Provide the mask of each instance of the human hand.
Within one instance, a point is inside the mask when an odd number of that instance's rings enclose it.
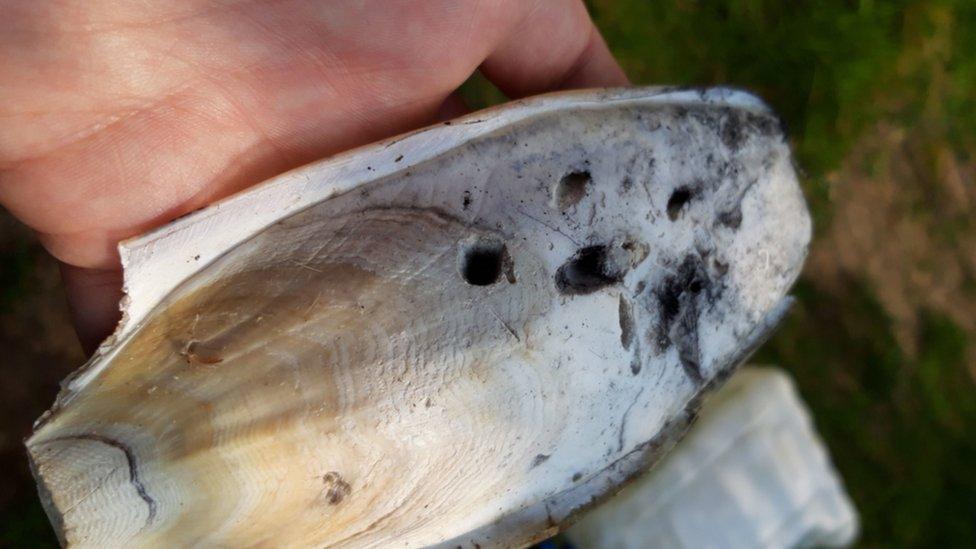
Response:
[[[147,230],[264,179],[318,158],[458,114],[464,109],[452,92],[478,68],[509,97],[517,97],[563,88],[624,85],[627,81],[591,22],[581,0],[333,0],[192,0],[177,2],[125,2],[109,0],[0,1],[5,20],[0,37],[0,203],[37,232],[43,245],[59,260],[76,329],[88,352],[112,330],[118,319],[121,278],[117,241]]]

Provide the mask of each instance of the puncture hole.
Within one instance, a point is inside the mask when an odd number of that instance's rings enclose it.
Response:
[[[496,283],[503,271],[511,270],[511,261],[505,244],[496,238],[486,237],[477,237],[462,244],[459,256],[458,270],[464,280],[469,284],[477,286],[487,286]],[[513,277],[509,277],[510,282],[514,282]]]
[[[564,175],[556,186],[554,192],[554,201],[557,207],[560,211],[564,211],[581,201],[586,194],[589,186],[592,181],[591,174],[587,171],[574,171]]]

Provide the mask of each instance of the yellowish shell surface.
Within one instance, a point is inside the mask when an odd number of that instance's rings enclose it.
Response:
[[[784,314],[784,295],[801,269],[811,225],[779,125],[763,104],[742,92],[648,89],[582,92],[522,102],[309,166],[148,236],[122,254],[132,258],[152,247],[160,259],[145,262],[127,274],[127,287],[144,288],[131,274],[160,270],[159,290],[137,290],[127,323],[72,380],[27,443],[46,509],[65,543],[74,546],[334,546],[339,547],[508,546],[525,544],[551,534],[574,513],[614,490],[665,452],[692,419],[698,396],[743,360]],[[259,207],[254,196],[292,196],[294,180],[331,182],[305,188],[304,198],[249,221],[239,214]],[[357,164],[357,181],[333,182]]]

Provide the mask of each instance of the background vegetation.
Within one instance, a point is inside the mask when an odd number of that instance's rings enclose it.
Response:
[[[796,290],[800,302],[778,334],[756,360],[781,365],[793,373],[860,512],[863,546],[964,546],[976,539],[976,252],[976,100],[976,3],[972,0],[883,1],[647,0],[590,0],[589,6],[603,33],[635,83],[726,84],[755,90],[779,111],[788,124],[817,227],[809,264]],[[47,546],[54,542],[34,494],[20,443],[31,422],[52,401],[57,381],[82,360],[69,330],[54,266],[24,230],[5,217],[0,217],[0,350],[4,357],[0,417],[0,465],[8,479],[0,497],[0,545]],[[464,86],[465,97],[476,108],[504,99],[477,77]]]

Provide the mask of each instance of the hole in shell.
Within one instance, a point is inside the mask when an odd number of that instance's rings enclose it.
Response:
[[[610,246],[603,245],[585,247],[579,250],[557,270],[555,277],[556,288],[561,294],[580,295],[589,294],[621,281],[626,272],[626,266],[621,264],[620,258],[613,253]]]
[[[675,221],[678,217],[686,204],[692,199],[692,192],[690,188],[686,187],[680,187],[674,191],[670,197],[667,204],[667,215],[671,221]]]
[[[578,203],[586,195],[589,186],[592,181],[591,174],[587,171],[575,171],[564,175],[557,185],[554,192],[554,201],[559,210],[563,211]]]
[[[499,239],[488,237],[478,237],[465,242],[460,250],[458,270],[461,276],[468,284],[478,286],[487,286],[495,283],[504,271],[510,282],[514,282],[514,277],[511,273],[511,261],[505,244]]]

